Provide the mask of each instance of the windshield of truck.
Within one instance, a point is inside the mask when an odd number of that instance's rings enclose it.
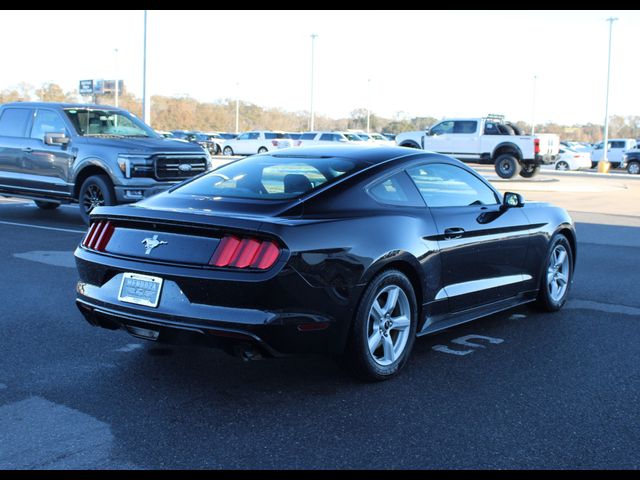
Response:
[[[160,138],[160,136],[152,129],[134,116],[128,112],[119,110],[109,110],[86,108],[70,108],[64,110],[65,114],[69,117],[79,135],[91,137],[141,137]]]

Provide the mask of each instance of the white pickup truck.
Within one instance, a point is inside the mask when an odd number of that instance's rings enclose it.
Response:
[[[504,122],[504,117],[496,115],[480,118],[449,118],[442,121],[424,131],[406,132],[398,134],[396,138],[397,145],[428,150],[449,155],[462,160],[494,163],[497,174],[502,178],[511,178],[519,174],[523,177],[530,178],[537,174],[542,164],[550,164],[554,162],[559,153],[559,136],[554,134],[525,135],[514,125]]]

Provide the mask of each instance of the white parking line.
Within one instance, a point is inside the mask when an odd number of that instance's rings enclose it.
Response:
[[[0,221],[0,224],[5,224],[9,225],[27,227],[44,229],[48,230],[68,232],[85,234],[87,230],[80,230],[70,229],[55,227],[51,227],[29,224],[25,224],[21,223],[4,221]]]

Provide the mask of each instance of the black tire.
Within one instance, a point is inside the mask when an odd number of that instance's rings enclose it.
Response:
[[[57,209],[60,205],[60,203],[54,202],[35,200],[34,201],[38,208],[45,210],[52,210]]]
[[[505,153],[498,156],[495,162],[495,170],[498,175],[502,178],[508,179],[513,177],[519,174],[521,169],[521,165],[517,158],[513,155],[509,153]]]
[[[269,151],[268,150],[266,147],[260,147],[257,152],[259,154],[265,153]]]
[[[523,131],[516,125],[510,123],[508,124],[507,124],[513,131],[515,135],[519,136],[524,135]]]
[[[351,330],[343,357],[343,362],[352,372],[358,378],[369,381],[381,381],[393,377],[404,366],[408,359],[416,337],[417,315],[417,304],[413,287],[408,278],[400,271],[391,269],[381,272],[371,280],[362,297],[351,326]],[[381,317],[391,319],[404,309],[410,311],[409,326],[399,331],[392,328],[386,336],[379,335],[380,341],[379,346],[371,352],[369,346],[370,333],[375,336],[375,320],[370,321],[374,300],[380,308],[379,298],[387,294],[384,289],[393,289],[398,286],[404,295],[404,300],[399,292],[396,302],[390,312],[391,317]],[[380,351],[384,357],[385,336],[392,342],[398,342],[397,346],[399,350],[398,355],[391,363],[384,365],[379,362],[385,359],[376,359],[375,352]],[[388,328],[386,320],[384,326],[380,323],[380,328]],[[406,343],[401,339],[406,338]],[[408,337],[400,337],[407,334]]]
[[[216,144],[215,145],[214,154],[215,156],[219,156],[221,153],[221,149],[220,145]]]
[[[529,163],[522,165],[519,175],[523,177],[524,178],[531,178],[535,176],[539,173],[540,169],[541,168],[539,164],[535,164],[535,165]]]
[[[510,126],[506,124],[498,124],[500,123],[496,124],[501,135],[515,135],[514,129]]]
[[[640,162],[636,161],[632,161],[628,163],[627,168],[627,172],[630,174],[640,174]]]
[[[560,161],[556,163],[555,168],[557,170],[564,171],[569,170],[569,164],[565,161]]]
[[[229,146],[225,146],[223,150],[223,155],[228,156],[233,156],[234,154],[233,149]]]
[[[115,196],[112,183],[108,176],[104,175],[93,175],[84,180],[80,188],[78,200],[80,207],[80,213],[84,222],[88,225],[90,212],[97,206],[109,206],[115,204]]]
[[[570,244],[567,238],[562,234],[556,234],[551,239],[548,250],[545,256],[541,274],[538,296],[536,300],[536,306],[544,311],[553,312],[560,310],[566,303],[573,279],[573,252]],[[551,271],[553,271],[552,264],[552,258],[558,248],[566,252],[568,262],[566,270],[566,288],[561,296],[554,298],[550,284],[554,280],[550,280]]]

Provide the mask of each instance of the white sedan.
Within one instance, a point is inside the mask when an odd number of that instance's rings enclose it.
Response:
[[[591,152],[573,150],[563,146],[560,148],[558,157],[554,164],[544,165],[543,168],[553,168],[556,170],[560,170],[564,171],[569,170],[573,170],[590,169],[592,164],[591,161]]]

